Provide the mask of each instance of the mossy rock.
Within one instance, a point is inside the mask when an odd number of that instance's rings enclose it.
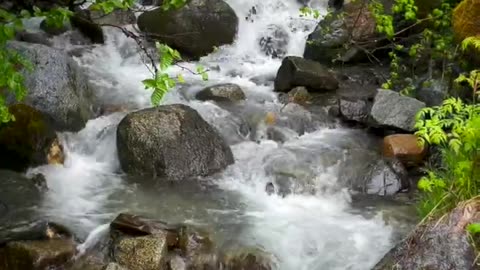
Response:
[[[480,0],[463,0],[455,9],[453,15],[453,25],[456,38],[460,41],[468,37],[473,36],[480,36]]]
[[[47,163],[47,157],[50,147],[57,137],[53,128],[46,116],[37,110],[27,105],[21,104],[16,104],[9,107],[9,111],[16,119],[0,126],[0,153],[3,153],[0,157],[0,168],[18,171],[25,171],[28,167],[41,165]]]
[[[453,16],[453,26],[455,37],[458,42],[462,42],[466,38],[474,36],[480,38],[480,0],[464,0],[454,9]],[[476,66],[480,66],[480,56],[477,49],[469,48],[465,53],[465,59],[468,59],[470,63]]]

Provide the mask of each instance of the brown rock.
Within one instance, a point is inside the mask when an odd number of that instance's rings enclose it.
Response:
[[[160,234],[165,234],[167,238],[167,245],[171,248],[178,247],[179,243],[179,235],[180,226],[173,226],[158,220],[154,220],[139,216],[125,213],[121,213],[111,222],[110,227],[125,234],[134,236],[138,236]]]
[[[310,103],[312,98],[308,91],[306,87],[305,87],[299,86],[301,87],[297,87],[293,88],[289,93],[288,91],[288,101],[291,102],[301,105],[306,105]]]
[[[394,157],[399,159],[405,166],[415,166],[422,162],[426,153],[425,148],[418,144],[418,140],[416,136],[411,134],[396,134],[385,137],[383,143],[383,154],[385,157],[392,158]]]
[[[52,142],[51,147],[50,147],[48,152],[47,157],[48,164],[54,164],[61,165],[64,163],[65,157],[63,149],[63,146],[59,143],[58,138]]]
[[[0,252],[0,270],[40,270],[54,268],[61,266],[68,262],[75,255],[75,245],[73,241],[69,239],[51,239],[53,240],[31,241],[21,241],[8,243]]]

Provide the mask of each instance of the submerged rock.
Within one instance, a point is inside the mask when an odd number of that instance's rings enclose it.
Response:
[[[479,269],[480,265],[476,258],[475,249],[469,241],[469,236],[466,230],[466,225],[480,222],[480,216],[478,212],[479,206],[478,200],[474,200],[460,205],[447,215],[437,219],[431,219],[420,225],[403,241],[394,247],[374,268],[374,270],[385,270],[396,269],[400,270],[421,269],[449,270],[453,269],[458,270],[468,270]]]
[[[196,98],[200,100],[210,100],[222,102],[234,102],[243,100],[246,98],[244,93],[241,87],[235,84],[228,83],[226,84],[219,84],[208,87],[204,89],[197,93]]]
[[[389,90],[378,89],[370,114],[370,117],[373,122],[373,125],[383,128],[388,128],[410,132],[414,132],[415,118],[416,114],[423,108],[425,107],[425,103],[422,102],[410,97],[400,95],[399,93]]]
[[[0,168],[13,170],[22,172],[31,167],[50,163],[52,146],[59,145],[57,137],[49,118],[37,110],[27,105],[21,104],[17,104],[9,107],[10,113],[15,117],[15,121],[11,121],[0,126],[0,151],[3,155],[0,155]],[[55,151],[58,156],[63,151]]]
[[[285,94],[279,97],[282,102],[286,104],[290,102],[298,104],[304,106],[310,103],[312,99],[312,97],[309,93],[306,87],[300,86],[294,88],[285,95]]]
[[[319,63],[294,56],[289,56],[283,59],[282,64],[277,73],[275,80],[275,91],[282,92],[287,92],[297,86],[303,86],[312,91],[324,91],[335,90],[338,88],[339,84],[333,73]]]
[[[225,44],[229,44],[233,42],[236,35],[238,24],[238,19],[234,11],[228,4],[221,0],[191,0],[182,8],[165,11],[161,8],[145,12],[138,17],[138,25],[140,29],[154,39],[165,43],[172,47],[177,49],[184,55],[196,58],[206,55],[214,50],[214,48]]]
[[[50,239],[52,240],[36,241],[26,241],[10,242],[4,247],[0,247],[0,269],[17,270],[37,270],[52,269],[60,267],[66,264],[75,254],[75,245],[72,240],[60,239]]]
[[[117,144],[120,163],[125,172],[133,174],[166,177],[171,180],[182,180],[190,177],[211,175],[223,169],[234,162],[232,152],[221,136],[193,109],[184,105],[177,104],[175,105],[168,105],[142,110],[128,114],[120,123],[117,130]]]
[[[259,39],[258,43],[260,47],[262,52],[263,52],[268,56],[275,58],[280,58],[285,56],[287,52],[288,48],[289,40],[289,33],[285,29],[280,26],[276,25],[268,25],[261,38]]]
[[[370,172],[366,178],[366,183],[364,193],[372,195],[378,195],[382,196],[393,195],[397,193],[408,186],[407,177],[406,171],[401,164],[393,162],[389,162],[385,160],[380,160],[375,164],[374,164]]]
[[[243,248],[239,249],[226,251],[222,259],[222,265],[224,269],[235,270],[271,270],[276,269],[276,265],[275,258],[270,254],[264,251],[257,248]]]
[[[34,64],[34,68],[33,72],[25,72],[25,83],[27,90],[27,95],[24,101],[25,103],[46,114],[53,119],[54,126],[60,130],[66,130],[77,131],[84,127],[85,123],[94,116],[92,107],[93,101],[93,93],[91,88],[85,75],[76,62],[63,51],[42,45],[19,42],[9,42],[7,47],[17,51]],[[8,97],[10,102],[14,101],[14,97]]]

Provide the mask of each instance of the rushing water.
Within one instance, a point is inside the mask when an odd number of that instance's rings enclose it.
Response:
[[[94,230],[83,247],[87,247],[94,241],[96,236],[115,215],[123,211],[145,214],[170,222],[188,222],[212,228],[220,245],[256,245],[272,253],[278,258],[279,270],[370,269],[393,244],[395,232],[400,228],[393,223],[387,224],[378,208],[353,208],[350,195],[342,185],[342,177],[349,168],[345,164],[346,153],[353,150],[360,151],[359,159],[368,158],[376,142],[360,131],[353,131],[339,127],[331,128],[336,123],[325,120],[307,119],[309,132],[300,136],[292,129],[282,128],[289,139],[284,145],[266,139],[262,119],[267,111],[279,112],[282,106],[278,103],[271,79],[275,76],[281,60],[266,56],[259,48],[258,40],[272,24],[282,28],[289,34],[288,55],[302,55],[306,38],[316,25],[316,21],[298,17],[299,4],[294,0],[285,1],[271,0],[227,0],[240,18],[238,37],[234,44],[222,47],[195,63],[181,63],[192,70],[199,63],[209,68],[209,81],[203,82],[198,76],[190,75],[177,66],[170,69],[172,76],[182,72],[188,83],[168,94],[165,103],[184,103],[196,109],[229,140],[236,162],[224,172],[196,183],[156,184],[149,179],[127,177],[121,173],[117,158],[115,136],[116,126],[126,113],[116,113],[89,121],[86,127],[78,133],[61,133],[67,155],[65,166],[44,166],[30,170],[45,173],[50,189],[40,210],[41,214],[73,228],[80,237],[87,238],[88,233]],[[134,42],[113,29],[106,29],[107,43],[76,60],[89,72],[92,83],[96,85],[102,102],[109,105],[123,105],[136,109],[150,106],[149,92],[144,90],[141,81],[149,76],[149,71],[142,62]],[[245,106],[240,108],[222,108],[211,102],[191,100],[196,92],[206,86],[223,82],[239,84],[245,90],[248,100]],[[305,192],[300,184],[290,196],[266,195],[265,183],[277,181],[271,172],[280,168],[306,174],[310,185],[314,186],[316,192]],[[244,132],[242,118],[254,127],[255,133]],[[287,123],[295,124],[296,120],[286,113],[283,117]],[[252,6],[256,6],[256,15],[246,21]],[[325,2],[312,3],[324,11]],[[61,39],[55,41],[60,46],[66,46]]]

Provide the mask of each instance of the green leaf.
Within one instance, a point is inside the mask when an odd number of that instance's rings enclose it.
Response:
[[[473,235],[477,235],[476,234],[480,233],[480,223],[472,223],[467,226],[467,231]]]

